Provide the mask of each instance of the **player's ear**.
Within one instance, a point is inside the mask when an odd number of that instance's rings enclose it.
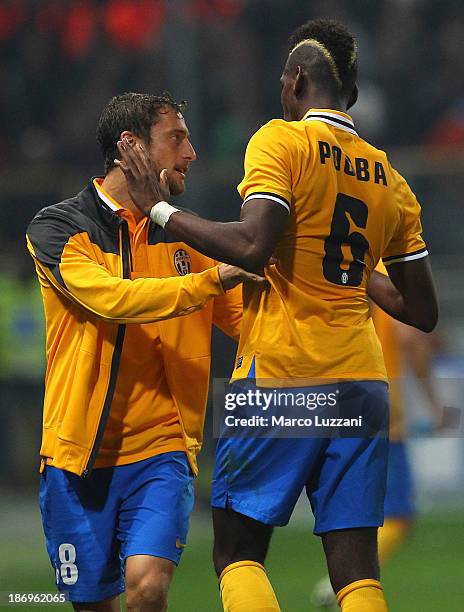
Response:
[[[297,66],[295,79],[293,87],[294,94],[296,98],[299,98],[305,91],[307,80],[307,74],[302,66]]]
[[[351,108],[356,102],[358,98],[358,89],[357,85],[355,85],[352,92],[347,105],[347,110]]]
[[[125,138],[126,138],[130,141],[128,142],[138,142],[138,140],[136,136],[135,136],[133,132],[126,130],[124,130],[120,135],[120,140],[122,140]]]

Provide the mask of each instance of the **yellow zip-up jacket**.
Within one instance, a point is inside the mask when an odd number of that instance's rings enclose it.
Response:
[[[42,462],[86,477],[94,464],[107,422],[117,378],[126,325],[164,321],[159,327],[165,375],[178,412],[181,429],[192,470],[197,473],[196,454],[200,451],[209,381],[211,328],[213,323],[233,337],[238,338],[242,311],[240,287],[224,294],[215,261],[172,239],[163,229],[151,223],[148,234],[148,278],[130,279],[132,257],[127,222],[104,205],[91,184],[76,196],[41,210],[33,219],[27,230],[27,245],[35,263],[43,297],[47,336],[46,345],[47,361],[41,453]]]

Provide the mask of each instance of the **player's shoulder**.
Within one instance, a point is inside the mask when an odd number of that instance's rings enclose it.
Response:
[[[51,239],[55,234],[66,235],[70,236],[80,232],[89,231],[89,228],[97,222],[94,202],[88,187],[79,193],[56,203],[47,206],[38,211],[31,221],[26,232],[30,237],[39,236],[43,239]]]
[[[268,139],[285,136],[289,125],[290,124],[282,119],[272,119],[266,123],[259,128],[251,137],[250,141]]]
[[[396,182],[400,182],[405,183],[406,181],[402,175],[396,170],[391,161],[389,155],[386,151],[375,146],[373,144],[359,136],[358,135],[357,140],[359,149],[362,150],[366,153],[366,157],[379,160],[383,163],[388,171]]]
[[[75,210],[76,198],[72,197],[61,201],[48,205],[39,210],[35,215],[31,221],[43,221],[55,217],[67,216]]]
[[[38,211],[27,228],[26,233],[29,248],[33,247],[34,257],[43,262],[49,264],[54,259],[57,252],[61,253],[64,247],[71,237],[82,231],[76,226],[75,211],[75,207],[72,206],[72,198],[61,202],[47,206]]]
[[[54,226],[65,223],[68,225],[72,224],[74,219],[76,216],[75,198],[70,198],[44,207],[37,212],[29,224],[27,231],[28,234],[32,233],[36,228],[41,228],[47,225]]]
[[[358,136],[357,141],[358,155],[382,164],[388,179],[388,184],[395,192],[410,191],[410,188],[406,180],[393,165],[389,155],[386,151],[375,146],[369,142]]]
[[[298,122],[290,122],[283,119],[272,119],[262,126],[254,133],[249,142],[249,148],[268,148],[272,150],[276,148],[291,150],[298,144],[298,135],[304,133]]]
[[[373,159],[381,161],[389,171],[392,167],[388,155],[386,151],[377,147],[368,141],[364,139],[360,136],[356,134],[356,141],[358,150],[363,153],[365,157],[369,159]]]
[[[391,189],[395,194],[397,199],[401,202],[411,197],[415,198],[415,197],[409,184],[405,177],[394,167],[387,152],[381,149],[379,149],[364,141],[369,148],[370,153],[374,159],[381,159],[386,171],[388,178],[388,183]]]
[[[307,125],[304,121],[289,121],[279,118],[274,118],[260,128],[265,133],[273,133],[288,137],[291,141],[297,134],[304,138]]]

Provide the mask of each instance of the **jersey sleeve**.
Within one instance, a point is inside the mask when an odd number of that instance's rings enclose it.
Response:
[[[226,334],[232,338],[238,341],[240,335],[243,310],[242,290],[242,286],[240,285],[222,295],[214,297],[213,316],[213,324],[220,329]]]
[[[395,171],[393,171],[396,180],[395,187],[395,195],[399,212],[399,221],[382,257],[383,263],[386,265],[418,259],[428,255],[426,245],[422,237],[422,227],[420,218],[421,208],[414,194],[404,178]]]
[[[290,213],[291,203],[291,160],[288,130],[283,126],[281,121],[272,121],[261,128],[253,135],[248,144],[245,156],[244,167],[245,173],[243,179],[237,188],[243,200],[243,204],[255,199],[265,198],[284,206]]]
[[[375,271],[386,276],[388,276],[388,272],[382,260],[379,260],[379,261],[375,269]]]
[[[114,323],[148,323],[185,315],[202,308],[208,300],[224,293],[217,266],[195,274],[188,274],[180,277],[124,279],[114,275],[95,258],[93,248],[86,233],[75,230],[66,218],[42,216],[38,219],[32,221],[27,232],[27,247],[35,262],[39,278],[42,285],[52,286],[65,297],[101,319]]]

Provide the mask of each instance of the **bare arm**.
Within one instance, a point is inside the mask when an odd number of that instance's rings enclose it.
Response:
[[[224,223],[207,220],[183,211],[171,212],[165,227],[178,239],[193,247],[198,251],[216,260],[237,266],[251,272],[261,271],[271,256],[277,243],[281,236],[288,220],[288,211],[281,205],[269,199],[261,198],[253,200],[243,206],[240,221],[236,222]],[[125,175],[132,202],[148,217],[152,208],[158,201],[170,199],[165,176],[162,171],[159,178],[143,147],[120,141],[118,145],[121,160],[115,160]]]
[[[178,239],[188,244],[204,254],[217,260],[235,265],[249,271],[260,271],[270,258],[282,234],[287,222],[288,216],[286,209],[272,201],[264,199],[255,199],[243,206],[240,221],[227,223],[215,222],[180,211],[172,214],[166,226]]]
[[[378,306],[394,318],[406,324],[417,328],[425,332],[431,332],[437,323],[438,315],[438,306],[436,292],[431,270],[429,256],[416,260],[392,264],[388,266],[389,277],[373,271],[368,287],[368,295]]]

